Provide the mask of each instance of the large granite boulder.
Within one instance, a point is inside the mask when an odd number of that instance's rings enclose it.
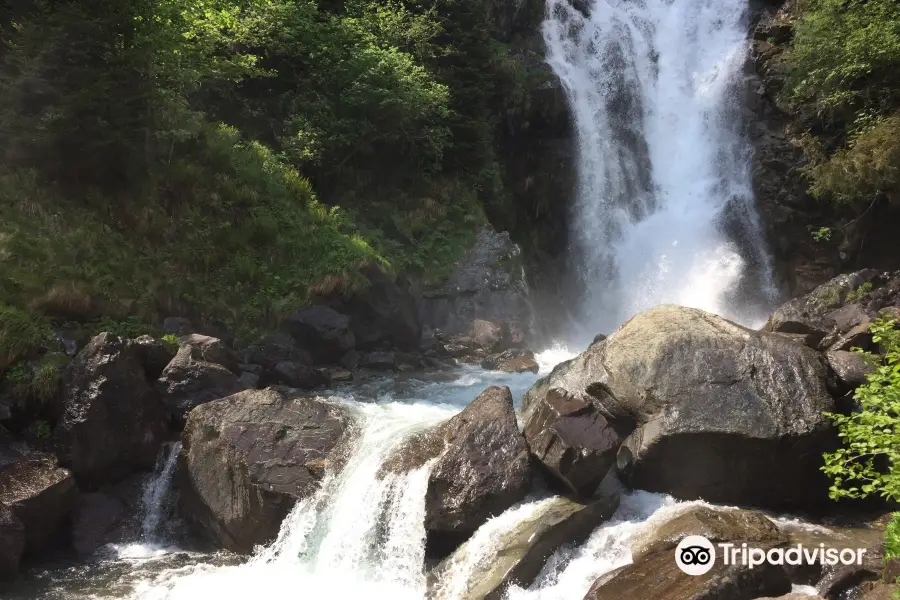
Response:
[[[309,350],[314,361],[321,364],[335,363],[348,351],[355,347],[356,342],[349,317],[327,306],[317,305],[297,311],[283,320],[281,327],[297,341],[298,345]]]
[[[94,338],[65,369],[62,382],[64,411],[54,433],[58,454],[63,465],[71,469],[81,486],[89,488],[117,481],[137,470],[152,469],[165,433],[165,414],[157,395],[146,378],[145,368],[135,346],[109,333],[102,333]]]
[[[610,419],[597,404],[553,387],[534,407],[525,425],[524,434],[532,453],[545,468],[560,482],[573,493],[586,497],[593,494],[610,468],[614,465],[620,444],[634,428],[634,423],[628,418]]]
[[[482,368],[509,373],[522,373],[529,372],[535,374],[539,373],[540,367],[531,351],[523,350],[511,349],[486,357],[481,363]]]
[[[510,529],[495,529],[488,525],[476,533],[476,537],[462,545],[450,556],[440,563],[432,573],[433,581],[432,597],[436,600],[501,600],[507,587],[514,584],[525,589],[534,582],[548,558],[563,546],[576,547],[582,544],[598,526],[609,519],[618,507],[618,496],[605,496],[589,504],[581,504],[562,497],[555,497],[537,502],[533,510],[529,505],[519,510],[529,510],[528,516],[520,520]],[[492,542],[485,545],[483,536],[490,536]]]
[[[677,512],[662,520],[654,520],[638,532],[632,540],[632,554],[633,560],[655,553],[674,549],[684,537],[691,535],[703,536],[713,543],[730,543],[736,540],[755,544],[780,545],[788,541],[788,536],[763,514],[755,511],[694,505]]]
[[[443,548],[456,546],[490,518],[499,514],[524,498],[530,489],[531,475],[528,447],[518,428],[511,394],[509,388],[489,387],[461,412],[445,423],[412,438],[389,460],[387,468],[391,470],[409,470],[436,459],[430,475],[426,495],[426,511],[425,526],[437,546]]]
[[[485,228],[478,234],[475,244],[457,264],[450,276],[439,288],[427,290],[423,293],[419,303],[419,321],[428,329],[441,331],[451,335],[472,334],[475,320],[483,320],[498,323],[526,324],[531,320],[526,288],[521,267],[520,250],[510,239],[508,233],[499,233]]]
[[[268,334],[251,347],[245,354],[245,362],[261,366],[265,368],[272,368],[279,363],[284,361],[312,366],[312,358],[309,352],[302,348],[298,347],[293,337],[281,331]]]
[[[216,364],[224,367],[234,373],[239,373],[239,363],[237,355],[232,348],[226,345],[223,341],[218,338],[197,334],[191,334],[179,338],[180,346],[188,346],[191,350],[191,356],[196,360]]]
[[[523,399],[526,424],[538,418],[552,390],[558,388],[602,414],[608,422],[637,425],[618,451],[617,466],[622,477],[633,487],[672,494],[678,498],[769,507],[809,507],[826,503],[827,482],[820,471],[822,453],[837,446],[837,437],[825,413],[836,408],[828,389],[829,371],[821,354],[778,335],[753,331],[699,310],[673,306],[660,306],[634,317],[606,340],[602,340],[537,383]]]
[[[251,552],[256,544],[264,544],[275,537],[282,521],[296,501],[314,494],[329,462],[337,459],[336,446],[350,433],[351,420],[340,407],[323,400],[284,394],[272,389],[245,391],[226,398],[204,404],[191,411],[183,435],[183,447],[179,466],[180,498],[182,513],[192,525],[209,539],[227,549],[239,552]]]
[[[645,556],[633,563],[605,575],[596,581],[583,600],[658,600],[751,600],[767,596],[779,596],[789,593],[792,588],[791,582],[783,567],[766,564],[752,568],[740,565],[724,565],[722,560],[717,560],[714,567],[706,574],[698,576],[690,576],[681,571],[675,562],[673,552],[665,551]]]
[[[16,452],[5,452],[0,467],[0,543],[0,578],[14,576],[20,559],[25,556],[38,554],[60,538],[62,526],[73,508],[76,495],[75,482],[70,472],[58,466],[54,458],[43,455],[16,456]]]
[[[196,358],[199,351],[186,343],[181,347],[176,355],[162,373],[156,384],[156,388],[163,403],[170,413],[178,420],[184,419],[189,411],[202,404],[234,394],[245,388],[237,375],[229,369],[219,364]]]

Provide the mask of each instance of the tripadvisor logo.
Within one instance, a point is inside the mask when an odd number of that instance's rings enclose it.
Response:
[[[735,565],[742,565],[752,569],[763,564],[778,565],[813,565],[834,566],[839,564],[846,565],[861,565],[867,549],[837,548],[826,548],[824,544],[820,544],[816,547],[806,547],[801,544],[793,546],[767,549],[752,547],[745,542],[739,546],[733,543],[719,543],[715,545],[703,536],[690,535],[682,539],[675,550],[676,565],[685,573],[692,576],[704,575],[715,566],[717,555],[721,557],[721,564],[726,566]]]

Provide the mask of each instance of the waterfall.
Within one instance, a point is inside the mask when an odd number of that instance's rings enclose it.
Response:
[[[164,521],[170,498],[171,483],[181,448],[181,442],[173,442],[164,445],[158,456],[154,474],[145,484],[142,497],[142,504],[144,515],[141,526],[141,539],[147,543],[156,543],[160,541],[159,536],[160,528]]]
[[[547,60],[566,90],[578,133],[578,188],[572,218],[572,255],[585,295],[576,317],[584,342],[597,332],[607,333],[641,310],[663,303],[676,303],[709,310],[748,324],[761,317],[774,295],[768,256],[764,249],[750,181],[751,147],[743,134],[741,76],[747,53],[747,0],[595,0],[587,6],[573,7],[568,0],[548,0],[543,32],[547,48]]]

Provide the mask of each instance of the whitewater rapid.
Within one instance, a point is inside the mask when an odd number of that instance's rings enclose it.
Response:
[[[757,322],[775,298],[769,262],[756,213],[750,175],[752,150],[745,135],[742,114],[742,70],[747,58],[747,0],[595,0],[586,7],[587,16],[567,0],[548,0],[543,32],[548,62],[563,84],[573,113],[578,145],[578,186],[572,218],[572,256],[584,294],[574,322],[583,334],[607,333],[638,312],[665,302],[701,308],[747,324]]]

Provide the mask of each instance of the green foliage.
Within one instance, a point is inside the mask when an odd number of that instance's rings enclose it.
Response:
[[[900,557],[900,513],[893,513],[891,521],[887,525],[884,536],[885,545],[884,546],[884,556],[885,560]]]
[[[844,446],[833,453],[826,453],[823,471],[833,480],[829,495],[836,500],[843,498],[862,498],[875,494],[894,500],[900,499],[900,329],[896,329],[896,322],[882,319],[870,325],[874,341],[883,348],[884,354],[879,357],[866,353],[866,357],[876,368],[867,378],[867,383],[857,388],[854,397],[859,409],[848,415],[829,414],[837,428]]]
[[[46,328],[29,313],[4,303],[0,299],[0,371],[37,349],[46,336]],[[1,233],[0,234],[0,244],[4,241]],[[0,246],[0,258],[4,247]]]
[[[34,369],[30,384],[30,391],[33,398],[41,403],[45,403],[54,397],[59,387],[61,377],[62,367],[68,362],[68,358],[65,354],[59,353],[50,353],[41,360]]]
[[[895,202],[900,201],[900,112],[900,85],[896,77],[900,62],[900,13],[895,0],[807,0],[801,4],[801,12],[787,57],[790,70],[785,92],[788,101],[800,114],[811,113],[807,132],[801,140],[810,161],[805,171],[811,182],[811,193],[817,197],[828,197],[842,203],[867,205],[882,195]]]
[[[52,434],[52,429],[49,423],[44,420],[39,419],[31,422],[26,429],[26,434],[38,440],[48,440]]]
[[[174,350],[177,350],[180,346],[180,341],[178,336],[174,334],[166,334],[161,337],[160,340]]]
[[[868,294],[872,291],[874,285],[870,282],[865,282],[855,289],[850,292],[847,296],[846,301],[849,302],[857,302],[861,300]]]
[[[104,316],[88,324],[89,329],[95,334],[106,332],[110,333],[124,339],[132,339],[151,333],[150,328],[144,323],[134,316],[129,316],[119,320]]]
[[[833,232],[831,228],[823,226],[824,227],[814,228],[810,227],[809,229],[812,237],[816,242],[829,241],[831,239]]]

